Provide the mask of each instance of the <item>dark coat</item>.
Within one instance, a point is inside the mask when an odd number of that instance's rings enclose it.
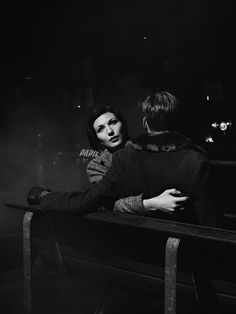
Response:
[[[206,154],[200,147],[193,145],[189,139],[179,133],[166,131],[155,134],[145,134],[132,141],[128,141],[124,149],[119,150],[113,155],[112,166],[100,182],[84,193],[80,192],[69,193],[55,192],[46,195],[41,202],[41,208],[47,209],[76,212],[83,214],[93,211],[109,199],[113,200],[132,195],[136,195],[143,193],[144,198],[152,197],[160,194],[165,190],[169,188],[176,188],[189,195],[192,201],[184,211],[172,215],[159,213],[155,214],[158,218],[164,218],[190,222],[199,224],[215,226],[215,216],[209,181],[210,162]]]

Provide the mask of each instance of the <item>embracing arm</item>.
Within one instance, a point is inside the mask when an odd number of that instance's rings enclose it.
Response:
[[[140,214],[144,215],[152,211],[161,211],[170,214],[174,214],[175,210],[181,208],[181,204],[183,204],[188,199],[186,196],[178,197],[181,192],[173,188],[165,191],[161,194],[156,197],[151,198],[147,199],[143,199],[143,193],[136,196],[130,196],[118,199],[114,205],[114,211],[117,212],[133,214]],[[98,157],[89,162],[87,168],[87,173],[89,180],[92,185],[97,184],[103,177],[106,173],[110,167],[111,159],[109,163],[108,157],[104,160],[100,157]]]
[[[120,183],[120,179],[122,176],[122,160],[118,157],[114,164],[111,167],[97,184],[93,184],[90,189],[84,192],[53,192],[49,193],[42,198],[40,202],[41,208],[45,210],[53,210],[67,212],[74,212],[83,215],[90,212],[95,211],[100,207],[104,205],[108,202],[113,202],[123,195],[121,195],[122,187]]]
[[[45,210],[53,210],[65,212],[74,212],[83,215],[90,212],[95,211],[100,207],[106,204],[107,200],[114,201],[126,195],[122,189],[125,178],[125,174],[123,168],[122,156],[119,155],[114,159],[111,167],[101,181],[94,185],[88,190],[84,192],[52,192],[48,193],[41,198],[39,198],[41,208]],[[166,211],[164,212],[173,213],[176,208],[181,206],[180,203],[186,201],[188,197],[175,197],[176,192],[178,194],[181,192],[171,189],[164,192],[160,195],[143,201],[144,207],[144,211],[157,210]]]

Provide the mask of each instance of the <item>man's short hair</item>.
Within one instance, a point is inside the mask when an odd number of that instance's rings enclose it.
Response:
[[[146,99],[141,105],[142,112],[143,112],[146,118],[149,128],[155,131],[176,130],[178,125],[179,119],[178,120],[179,114],[179,104],[177,98],[169,92],[163,91],[165,92],[159,92],[149,96]]]

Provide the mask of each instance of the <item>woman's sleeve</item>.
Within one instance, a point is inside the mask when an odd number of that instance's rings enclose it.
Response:
[[[145,212],[143,204],[142,195],[141,193],[140,195],[136,196],[132,196],[120,199],[115,202],[114,209],[115,212],[119,212],[133,214],[138,214],[143,213]]]
[[[100,162],[95,159],[93,160],[92,160],[88,163],[86,171],[87,171],[87,173],[90,183],[93,185],[99,182],[103,177],[107,171],[108,169],[106,165],[101,162]]]

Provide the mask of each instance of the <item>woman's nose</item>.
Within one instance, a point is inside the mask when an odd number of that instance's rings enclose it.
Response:
[[[108,135],[113,135],[114,133],[113,129],[110,127],[108,127]]]

